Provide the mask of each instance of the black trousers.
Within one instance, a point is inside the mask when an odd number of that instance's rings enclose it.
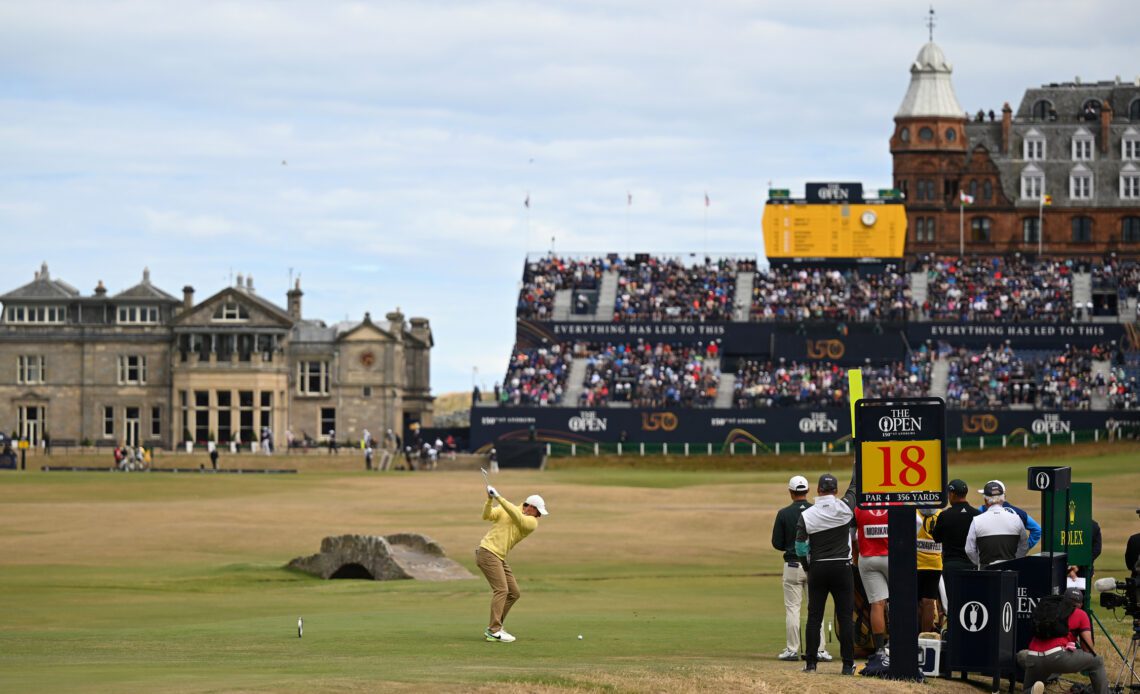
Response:
[[[828,594],[832,596],[835,614],[839,625],[838,633],[841,657],[844,665],[854,665],[853,595],[854,587],[851,564],[847,561],[825,561],[811,564],[808,573],[808,615],[806,628],[806,659],[809,664],[815,664],[820,646],[819,641],[825,606]]]

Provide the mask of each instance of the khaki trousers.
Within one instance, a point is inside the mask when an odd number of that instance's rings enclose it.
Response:
[[[791,567],[785,563],[783,569],[783,590],[785,610],[786,648],[791,651],[799,653],[800,648],[800,616],[804,593],[807,583],[807,575],[802,567]],[[821,623],[819,646],[822,650],[824,642],[824,630]]]
[[[480,546],[475,552],[477,565],[486,578],[493,592],[491,604],[489,629],[493,632],[501,630],[505,619],[511,608],[521,595],[518,585],[508,564],[492,552]]]

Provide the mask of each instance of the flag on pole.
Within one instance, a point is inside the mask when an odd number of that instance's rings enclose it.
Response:
[[[706,208],[710,206],[710,200],[709,196],[707,192],[705,192],[704,199],[705,204]]]
[[[1040,199],[1040,207],[1048,206],[1052,206],[1052,195],[1043,195]]]
[[[524,200],[524,205],[528,210],[530,206],[530,204],[529,193],[527,193],[526,197]]]
[[[964,191],[960,189],[960,202],[962,205],[973,204],[975,200],[974,196],[968,194]]]

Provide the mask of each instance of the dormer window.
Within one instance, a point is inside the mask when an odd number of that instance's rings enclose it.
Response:
[[[1133,128],[1129,127],[1122,135],[1121,150],[1121,156],[1124,161],[1140,161],[1140,133]],[[1140,100],[1134,103],[1140,104]]]
[[[1028,161],[1040,161],[1045,159],[1045,148],[1046,140],[1043,134],[1042,134],[1034,128],[1026,133],[1023,143],[1023,158]]]
[[[1130,103],[1128,111],[1128,117],[1130,121],[1140,121],[1140,98],[1136,98]]]
[[[1023,170],[1021,176],[1021,197],[1024,199],[1035,200],[1039,200],[1043,194],[1044,190],[1044,175],[1041,169],[1034,165],[1030,165]]]
[[[1095,121],[1099,119],[1101,113],[1102,105],[1100,99],[1089,99],[1083,104],[1080,116],[1082,120],[1089,121]]]
[[[159,321],[159,311],[157,306],[119,306],[117,309],[117,323],[122,324],[157,324]]]
[[[224,302],[216,310],[213,316],[214,321],[222,321],[233,322],[249,320],[249,316],[248,309],[243,305],[236,302]]]
[[[66,307],[62,306],[7,306],[4,310],[4,318],[6,323],[25,324],[61,324],[66,322]]]
[[[1129,163],[1122,168],[1120,176],[1120,198],[1127,200],[1140,200],[1140,169],[1135,164]]]
[[[1087,129],[1081,128],[1073,135],[1072,146],[1072,159],[1075,161],[1091,161],[1093,157],[1093,136]]]
[[[1086,200],[1091,199],[1093,192],[1093,178],[1092,173],[1086,166],[1079,165],[1071,171],[1070,178],[1070,198],[1076,200]]]
[[[1032,110],[1032,118],[1035,120],[1045,121],[1046,120],[1055,120],[1055,111],[1052,103],[1044,98],[1034,103]],[[1051,113],[1053,117],[1051,118]]]

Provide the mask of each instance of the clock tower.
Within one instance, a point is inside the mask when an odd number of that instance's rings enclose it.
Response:
[[[956,243],[958,230],[949,228],[943,213],[957,210],[959,180],[967,149],[966,116],[957,99],[951,81],[952,67],[937,44],[931,40],[922,47],[910,68],[911,78],[908,90],[894,119],[895,127],[890,140],[894,186],[905,195],[908,230],[908,247],[911,251],[946,245],[952,233]]]

